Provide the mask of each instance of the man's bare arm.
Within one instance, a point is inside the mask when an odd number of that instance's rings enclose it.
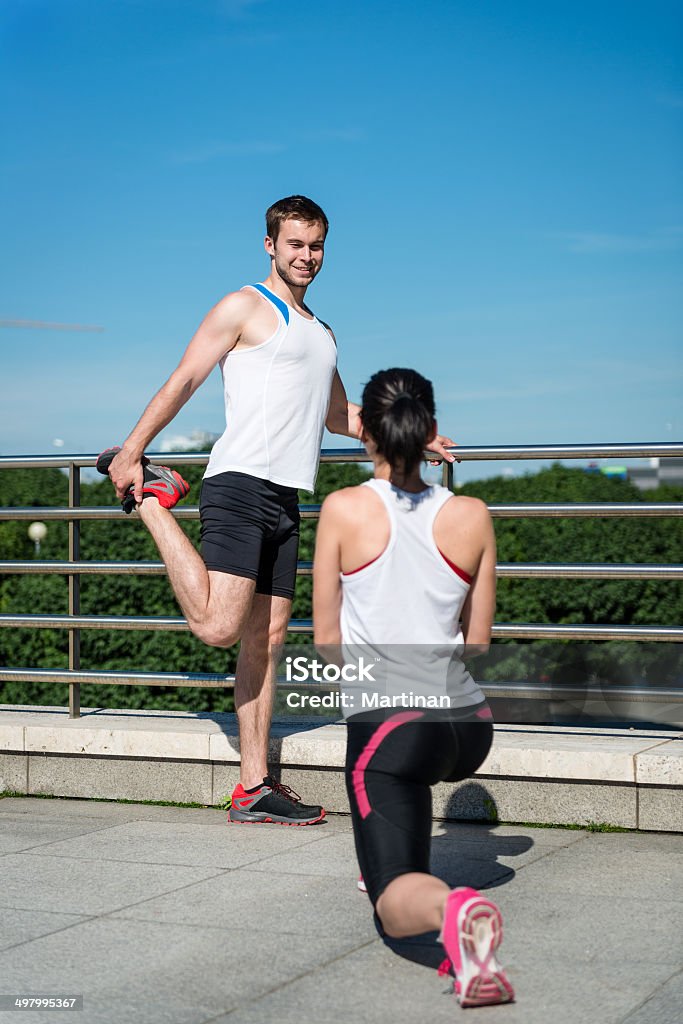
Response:
[[[124,443],[122,450],[111,463],[109,474],[121,499],[132,483],[136,502],[142,501],[143,472],[141,458],[145,449],[156,435],[174,418],[224,355],[232,349],[239,339],[245,321],[252,306],[251,297],[237,291],[225,297],[208,313],[190,342],[179,364],[165,383],[151,400],[137,423]]]
[[[331,387],[330,402],[326,419],[326,427],[330,432],[354,438],[359,440],[362,430],[362,426],[360,418],[360,406],[348,401],[344,386],[337,370],[335,372]]]

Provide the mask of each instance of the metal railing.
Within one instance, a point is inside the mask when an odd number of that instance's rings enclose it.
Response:
[[[121,521],[125,513],[118,507],[84,507],[80,505],[81,469],[95,466],[96,455],[48,456],[0,456],[0,469],[68,468],[68,506],[0,508],[0,521],[66,521],[68,525],[68,561],[0,561],[0,574],[59,574],[68,576],[68,615],[0,615],[0,628],[68,629],[69,638],[68,670],[0,668],[0,681],[57,682],[69,685],[69,715],[79,717],[81,683],[174,686],[231,687],[234,676],[184,673],[98,672],[80,670],[80,632],[85,629],[146,630],[188,630],[185,618],[166,616],[87,616],[80,613],[80,578],[86,574],[164,575],[166,567],[160,562],[88,562],[80,559],[81,522],[95,520]],[[451,449],[460,461],[683,457],[683,444],[675,443],[461,447]],[[624,640],[682,642],[683,627],[524,623],[495,623],[492,633],[494,639]],[[683,579],[683,565],[560,563],[550,564],[504,563],[495,567],[499,578],[626,579]],[[677,517],[683,515],[681,503],[635,503],[551,504],[514,504],[489,506],[493,518],[586,517]],[[681,691],[668,688],[627,689],[610,688],[611,695],[625,700],[683,702]],[[552,690],[543,686],[511,687],[499,684],[484,684],[487,696],[547,697]],[[208,453],[166,453],[149,457],[168,466],[206,465]],[[370,461],[363,449],[322,450],[321,463],[356,463]],[[287,632],[298,636],[312,634],[312,621],[292,619]],[[180,520],[198,520],[198,507],[174,508],[173,515]],[[321,506],[312,504],[299,506],[303,519],[317,519]],[[453,487],[453,465],[443,462],[443,485]],[[297,574],[310,577],[313,563],[300,561]]]

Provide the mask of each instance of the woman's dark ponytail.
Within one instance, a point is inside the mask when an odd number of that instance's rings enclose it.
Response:
[[[364,428],[372,437],[379,452],[393,468],[409,473],[418,465],[432,433],[435,409],[432,383],[415,371],[403,368],[394,368],[375,373],[363,390],[361,417]]]

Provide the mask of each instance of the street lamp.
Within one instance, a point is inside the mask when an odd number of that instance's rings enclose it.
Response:
[[[47,535],[47,526],[42,522],[37,521],[30,524],[28,528],[28,536],[34,543],[36,556],[40,555],[40,549],[41,543]]]

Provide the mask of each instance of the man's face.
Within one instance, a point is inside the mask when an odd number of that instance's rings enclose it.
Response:
[[[282,280],[290,286],[303,288],[309,285],[322,267],[324,255],[324,227],[318,222],[309,222],[288,218],[281,224],[279,233],[275,241],[268,237],[265,241],[266,250],[274,259],[275,269]]]

